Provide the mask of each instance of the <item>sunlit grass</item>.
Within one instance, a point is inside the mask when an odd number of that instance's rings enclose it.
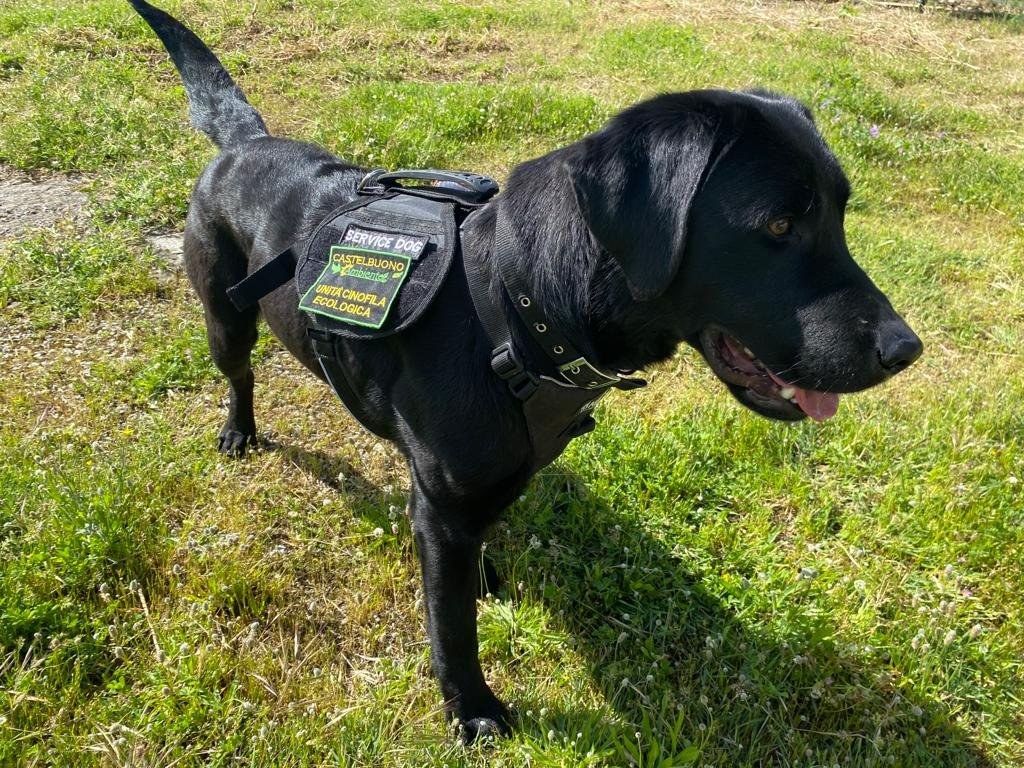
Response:
[[[774,425],[742,411],[688,351],[656,370],[646,391],[614,394],[598,410],[599,427],[532,483],[487,544],[506,584],[480,604],[481,655],[490,683],[518,709],[518,734],[499,745],[463,749],[445,725],[429,670],[415,553],[404,509],[406,474],[393,450],[355,425],[329,392],[268,339],[257,348],[257,416],[265,445],[244,461],[224,461],[212,451],[227,392],[206,355],[201,313],[183,275],[170,275],[143,235],[181,228],[193,180],[213,150],[188,127],[184,93],[158,42],[124,2],[32,0],[0,7],[0,163],[37,173],[82,172],[90,204],[84,220],[24,234],[0,249],[0,765],[571,766],[1016,766],[1024,762],[1020,692],[1024,685],[1024,359],[1024,189],[1019,128],[1024,53],[1017,23],[882,11],[863,4],[439,2],[167,3],[213,44],[275,131],[320,142],[362,164],[463,166],[502,176],[516,163],[582,136],[624,105],[659,91],[710,86],[775,88],[806,100],[856,186],[846,225],[852,251],[927,342],[925,358],[879,390],[844,399],[838,417],[825,425]]]

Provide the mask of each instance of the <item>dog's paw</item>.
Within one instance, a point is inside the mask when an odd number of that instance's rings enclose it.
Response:
[[[475,718],[463,724],[461,737],[464,744],[468,745],[501,737],[508,737],[511,733],[510,726],[492,718]]]
[[[466,746],[482,740],[490,740],[511,735],[511,712],[501,702],[496,699],[487,707],[485,712],[480,712],[475,716],[462,719],[460,725],[460,736],[462,741]]]
[[[240,457],[244,455],[248,447],[254,446],[256,441],[255,434],[251,433],[243,432],[225,425],[219,434],[218,439],[218,451],[222,454],[233,457]]]

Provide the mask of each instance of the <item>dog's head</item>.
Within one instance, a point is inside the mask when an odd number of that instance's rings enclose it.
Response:
[[[764,92],[705,91],[661,96],[625,111],[601,131],[571,148],[566,161],[581,212],[596,241],[627,286],[632,302],[642,305],[653,324],[698,348],[717,376],[745,406],[764,416],[783,420],[828,419],[838,408],[838,394],[869,388],[908,366],[922,353],[922,343],[851,257],[845,240],[844,213],[851,188],[839,164],[818,133],[809,110],[794,100]]]

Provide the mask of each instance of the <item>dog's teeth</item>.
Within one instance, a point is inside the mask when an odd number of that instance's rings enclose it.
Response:
[[[745,347],[743,347],[743,351],[748,357],[753,358],[754,358],[754,354],[753,353],[749,348]]]
[[[782,398],[787,400],[791,400],[794,396],[796,391],[794,387],[786,387],[781,389],[779,393]]]

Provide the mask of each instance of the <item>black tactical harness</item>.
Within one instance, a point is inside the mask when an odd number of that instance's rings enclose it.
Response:
[[[346,339],[377,339],[404,331],[427,310],[457,259],[464,269],[472,302],[491,345],[491,368],[521,403],[534,454],[534,469],[540,469],[559,455],[571,439],[590,431],[596,426],[591,414],[598,400],[612,387],[631,390],[647,382],[600,369],[582,356],[538,305],[519,273],[516,241],[500,200],[490,201],[499,189],[494,180],[475,174],[428,170],[387,172],[379,170],[369,173],[358,185],[356,197],[324,217],[309,239],[295,244],[227,291],[237,309],[244,310],[294,277],[301,307],[310,319],[309,337],[328,382],[355,418],[370,429],[361,398],[348,379],[337,344]],[[459,235],[466,218],[489,201],[497,205],[493,259],[501,285],[526,330],[553,365],[554,376],[531,371],[514,342],[504,309],[490,298],[490,268],[462,258]],[[412,181],[416,186],[400,186],[399,180]]]

